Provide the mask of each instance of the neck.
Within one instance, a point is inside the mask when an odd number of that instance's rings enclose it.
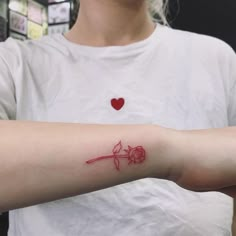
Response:
[[[80,0],[80,9],[77,21],[73,27],[65,36],[69,41],[83,45],[96,46],[106,46],[125,45],[145,39],[154,31],[154,24],[149,14],[146,0]]]

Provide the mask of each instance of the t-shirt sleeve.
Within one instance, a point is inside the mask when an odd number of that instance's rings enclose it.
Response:
[[[230,84],[229,91],[229,95],[228,112],[228,118],[229,126],[236,126],[236,54],[232,49],[230,53],[230,59],[229,68],[230,66],[229,73],[229,79],[230,77],[229,86]]]
[[[12,57],[8,55],[9,50],[11,50],[7,47],[7,43],[0,43],[0,120],[15,120],[16,118],[16,108],[15,89],[13,77],[11,71],[11,66],[8,60]]]

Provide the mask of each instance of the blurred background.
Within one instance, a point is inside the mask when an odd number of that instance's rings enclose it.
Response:
[[[65,33],[72,27],[76,19],[79,7],[75,0],[0,0],[0,42],[5,40],[10,37],[20,40],[33,40],[38,39],[45,35],[50,35],[58,33]],[[171,27],[178,29],[209,35],[222,39],[233,47],[236,52],[236,0],[169,0],[169,7],[167,13],[168,20]],[[8,225],[8,213],[0,214],[0,235],[3,236],[7,235]]]
[[[76,6],[79,4],[74,4],[75,1],[63,0],[0,0],[0,41],[4,41],[8,37],[12,37],[21,40],[32,39],[36,39],[40,38],[44,35],[49,35],[57,33],[63,33],[69,30],[74,22],[74,14],[77,10]]]
[[[75,22],[79,7],[75,0],[0,0],[0,41],[4,41],[9,36],[20,40],[31,39],[37,39],[45,35],[49,35],[57,33],[65,33]],[[236,22],[236,1],[234,0],[180,0],[170,0],[169,8],[167,13],[169,22],[171,27],[210,35],[220,38],[228,43],[236,50],[236,28],[234,23]]]

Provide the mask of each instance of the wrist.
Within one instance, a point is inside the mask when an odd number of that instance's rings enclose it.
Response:
[[[159,137],[156,137],[157,142],[158,142],[156,146],[157,147],[154,158],[154,163],[155,169],[153,173],[153,177],[157,178],[161,178],[169,180],[176,182],[177,178],[178,179],[182,172],[183,166],[183,150],[185,141],[185,137],[183,132],[174,129],[162,127],[158,126],[155,133]]]

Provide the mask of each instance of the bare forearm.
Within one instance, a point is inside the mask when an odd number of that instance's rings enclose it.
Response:
[[[162,128],[157,126],[127,125],[114,126],[112,125],[86,125],[62,123],[30,122],[16,121],[0,121],[0,211],[5,211],[59,199],[93,191],[142,178],[153,176],[163,178],[169,178],[173,165],[170,155],[165,154],[165,139],[171,130]],[[136,146],[140,152],[146,151],[136,160],[129,150],[134,151]]]

